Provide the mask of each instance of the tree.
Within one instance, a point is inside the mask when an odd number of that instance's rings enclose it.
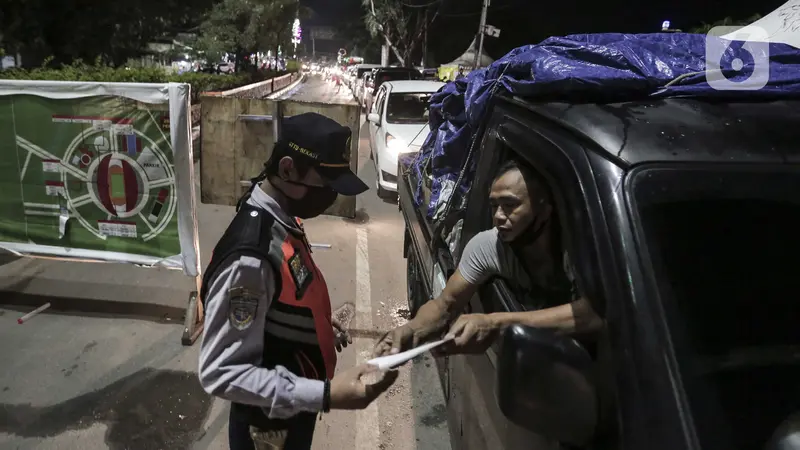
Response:
[[[269,48],[273,50],[277,57],[279,47],[287,51],[291,47],[292,27],[295,19],[300,19],[301,22],[311,16],[311,10],[305,7],[299,6],[295,0],[270,0],[270,8],[265,11],[265,20],[267,24],[267,31],[260,37],[259,42],[262,48]]]
[[[128,0],[108,3],[99,8],[92,2],[55,0],[3,0],[3,11],[0,15],[0,27],[3,31],[1,46],[10,54],[20,52],[34,55],[31,59],[23,58],[27,62],[44,59],[51,56],[55,63],[71,63],[74,59],[94,60],[99,57],[109,63],[122,64],[129,58],[141,55],[152,40],[196,26],[205,10],[210,7],[212,0]]]
[[[690,31],[694,33],[705,34],[709,33],[712,28],[719,26],[735,27],[740,28],[748,25],[762,18],[761,14],[755,14],[744,20],[735,20],[730,17],[726,17],[711,24],[704,23],[700,26],[696,27]]]
[[[372,36],[385,39],[401,65],[409,67],[413,65],[412,58],[414,53],[422,42],[428,29],[438,16],[441,1],[421,0],[406,0],[402,2],[395,0],[362,0],[362,5],[366,8],[365,23]]]
[[[276,55],[279,46],[286,48],[291,39],[291,29],[294,18],[307,14],[307,9],[299,8],[296,0],[223,0],[214,6],[200,27],[201,34],[197,46],[211,59],[217,59],[226,53],[236,54],[236,64],[237,70],[245,66],[245,56],[266,49],[273,49]]]
[[[365,61],[372,61],[379,60],[381,53],[381,45],[383,39],[379,40],[375,39],[366,28],[364,22],[363,18],[359,17],[351,20],[344,20],[336,26],[336,37],[346,42],[346,49],[355,51],[357,49],[357,56],[365,57]]]

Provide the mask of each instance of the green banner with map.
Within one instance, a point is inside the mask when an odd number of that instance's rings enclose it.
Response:
[[[144,85],[116,86],[87,84],[101,93],[118,90],[124,95],[82,95],[71,98],[68,91],[40,86],[38,90],[21,91],[18,86],[0,87],[0,236],[0,247],[23,254],[66,256],[156,265],[187,269],[185,256],[190,256],[190,267],[196,258],[196,224],[181,223],[179,209],[194,209],[194,199],[179,201],[181,197],[192,196],[191,146],[184,148],[185,135],[190,132],[187,118],[188,101],[174,91],[171,99],[164,85]],[[176,115],[183,118],[179,126],[172,125]],[[177,129],[184,139],[176,140],[172,133]],[[179,163],[190,167],[175,167]],[[193,220],[193,211],[187,216]]]

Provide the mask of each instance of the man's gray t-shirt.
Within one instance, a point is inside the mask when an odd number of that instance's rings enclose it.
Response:
[[[530,298],[545,295],[549,297],[554,293],[566,290],[564,302],[568,302],[575,298],[573,278],[571,268],[565,251],[563,260],[565,280],[570,286],[565,289],[544,288],[540,286],[533,286],[528,273],[510,247],[512,244],[502,241],[496,228],[492,228],[475,235],[464,248],[458,269],[463,278],[472,285],[480,285],[493,277],[499,277],[511,283],[517,294],[528,299],[519,298],[522,305],[538,307],[551,306],[552,298]]]

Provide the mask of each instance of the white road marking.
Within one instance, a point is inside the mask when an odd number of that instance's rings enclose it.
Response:
[[[154,231],[154,228],[150,223],[147,217],[144,216],[141,211],[138,214],[139,216],[144,222],[150,230],[151,232]]]
[[[24,179],[28,167],[31,159],[32,153],[28,152],[27,156],[24,163],[20,176],[21,179]]]
[[[11,109],[12,127],[14,135],[17,136],[16,122],[15,113],[15,103],[12,96],[11,99]],[[20,195],[21,199],[24,203],[24,197],[23,178],[21,175],[19,179]],[[17,166],[20,167],[19,148],[15,149],[15,154],[17,161]],[[23,216],[25,220],[25,236],[29,235],[28,234],[28,227],[27,216]]]
[[[73,208],[76,208],[93,202],[92,196],[89,194],[84,194],[84,195],[73,198],[70,203]]]
[[[171,150],[171,141],[167,139],[167,138],[162,129],[162,127],[160,123],[155,119],[150,109],[146,109],[153,123],[160,133],[164,142],[168,144]]]
[[[357,228],[356,261],[356,322],[361,330],[369,330],[373,329],[368,245],[368,234],[366,228]],[[379,424],[378,405],[375,401],[367,408],[356,412],[355,450],[374,450],[379,448]],[[361,364],[370,359],[372,351],[372,341],[368,339],[360,339],[356,342],[357,364]]]
[[[57,217],[61,214],[60,213],[59,211],[42,211],[30,210],[26,210],[25,209],[24,214],[30,216],[50,216]]]
[[[164,178],[150,182],[148,186],[150,187],[148,188],[153,188],[169,186],[173,185],[175,183],[175,179],[170,177],[166,178]]]
[[[36,203],[24,202],[23,205],[28,208],[35,208],[54,209],[58,209],[61,207],[57,204],[52,204]]]
[[[16,136],[17,145],[21,147],[25,150],[38,156],[43,159],[62,160],[62,169],[70,173],[81,181],[87,181],[87,176],[85,173],[70,165],[66,162],[36,145],[19,136]]]

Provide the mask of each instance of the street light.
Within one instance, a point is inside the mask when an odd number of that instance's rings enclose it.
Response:
[[[671,21],[667,20],[666,20],[662,22],[662,27],[661,31],[667,33],[679,33],[683,31],[680,29],[675,28],[671,28]]]
[[[298,44],[301,43],[302,35],[302,31],[299,18],[295,18],[292,28],[292,42],[294,45],[294,52],[296,58],[296,49]]]

